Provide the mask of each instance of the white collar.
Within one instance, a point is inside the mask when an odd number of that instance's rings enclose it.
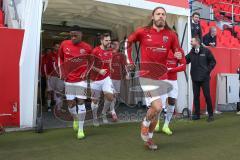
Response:
[[[192,23],[196,24],[200,24],[199,23],[195,23],[193,19],[192,18]]]

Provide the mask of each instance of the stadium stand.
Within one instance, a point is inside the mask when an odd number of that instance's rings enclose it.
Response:
[[[202,28],[203,36],[208,33],[211,26],[215,26],[217,29],[217,47],[239,48],[240,48],[240,27],[238,24],[240,21],[240,1],[238,0],[197,0],[200,2],[204,4],[212,7],[214,15],[214,17],[216,21],[212,21],[204,20],[202,19],[200,23]],[[230,26],[226,25],[223,26],[223,31],[218,25],[217,27],[217,22],[220,21],[232,22],[232,15],[234,15],[234,22],[233,27],[228,27]],[[232,3],[233,5],[233,13],[232,10]]]

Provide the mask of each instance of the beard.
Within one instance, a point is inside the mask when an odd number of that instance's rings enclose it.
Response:
[[[155,21],[157,20],[153,20],[154,25],[159,28],[161,28],[165,26],[165,21],[161,19],[159,20]]]
[[[74,39],[76,40],[72,40],[72,42],[75,46],[76,45],[82,41],[79,39]]]

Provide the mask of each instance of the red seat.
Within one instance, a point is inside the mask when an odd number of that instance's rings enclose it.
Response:
[[[202,20],[201,18],[200,23],[200,25],[203,27],[207,27],[208,25],[207,21],[206,20]]]
[[[214,21],[210,21],[209,24],[209,26],[216,26],[216,22]]]
[[[229,30],[224,30],[223,33],[223,35],[227,37],[231,37],[232,34],[231,33]]]
[[[240,16],[235,16],[235,20],[236,22],[240,22]]]

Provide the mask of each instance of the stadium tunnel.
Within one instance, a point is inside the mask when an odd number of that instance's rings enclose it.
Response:
[[[138,27],[144,26],[148,24],[151,15],[151,11],[156,7],[161,6],[165,8],[168,14],[167,22],[171,27],[175,26],[181,42],[186,53],[189,49],[190,34],[190,26],[185,27],[188,22],[190,22],[190,10],[187,0],[180,1],[168,0],[83,0],[26,0],[24,1],[16,1],[14,6],[7,1],[4,1],[4,6],[6,12],[8,25],[21,30],[14,30],[19,33],[21,38],[18,43],[19,47],[18,51],[19,55],[15,58],[20,62],[15,66],[19,72],[15,73],[16,77],[15,82],[16,86],[14,90],[17,93],[15,97],[18,104],[17,116],[14,120],[19,128],[26,128],[35,126],[37,114],[37,94],[38,78],[39,74],[38,70],[39,64],[39,54],[40,48],[49,47],[52,47],[53,42],[60,42],[68,37],[67,33],[72,25],[79,25],[83,30],[84,35],[83,40],[94,46],[94,41],[96,38],[96,34],[108,31],[111,32],[112,36],[121,40],[128,35]],[[186,81],[183,73],[179,73],[181,96],[179,99],[178,105],[184,107],[188,107],[191,102],[190,98],[187,100],[187,94],[192,89],[188,89]],[[3,29],[4,33],[10,32],[13,30],[8,29]],[[12,105],[8,105],[6,109],[11,110]],[[42,46],[40,47],[40,37],[42,41]]]
[[[79,1],[75,0],[52,0],[47,3],[46,9],[43,15],[43,46],[47,47],[55,41],[59,42],[62,40],[67,38],[67,34],[68,26],[78,25],[82,28],[83,34],[83,40],[94,46],[97,44],[96,39],[97,34],[104,32],[111,32],[112,37],[117,39],[122,40],[136,29],[136,28],[147,25],[150,21],[152,9],[158,6],[162,6],[167,9],[168,15],[167,22],[169,26],[174,27],[177,31],[179,35],[179,39],[182,39],[183,34],[186,22],[188,21],[187,10],[181,9],[177,13],[173,6],[169,6],[162,4],[150,2],[144,2],[146,6],[142,6],[142,4],[137,1],[132,2],[132,1],[125,2],[125,1],[93,0],[83,0]],[[188,28],[186,28],[186,32],[183,47],[186,52],[188,48],[187,40],[188,38]],[[138,100],[128,100],[128,96],[125,96],[128,102],[132,104],[136,104]]]

